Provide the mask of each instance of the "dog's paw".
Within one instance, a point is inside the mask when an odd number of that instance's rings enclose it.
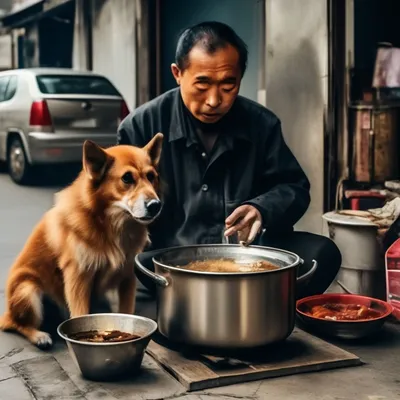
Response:
[[[40,349],[45,350],[50,348],[53,344],[51,336],[47,333],[42,331],[38,331],[34,336],[31,341]]]

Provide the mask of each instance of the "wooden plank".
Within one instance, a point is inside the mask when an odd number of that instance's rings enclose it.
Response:
[[[193,391],[262,379],[277,377],[308,372],[313,372],[336,368],[361,365],[361,361],[357,356],[327,342],[298,329],[295,330],[282,346],[275,346],[265,350],[264,354],[249,355],[246,359],[242,356],[233,358],[226,358],[209,355],[198,355],[189,359],[177,350],[172,350],[153,341],[149,344],[147,351],[157,362],[173,376],[189,391]]]
[[[181,383],[185,386],[187,382],[205,381],[219,378],[219,375],[214,372],[199,360],[192,360],[184,358],[180,353],[170,350],[153,341],[150,341],[147,351],[155,360]]]

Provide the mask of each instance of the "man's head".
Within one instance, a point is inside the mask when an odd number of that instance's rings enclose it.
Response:
[[[214,123],[221,119],[230,109],[239,92],[241,80],[246,70],[248,53],[246,44],[242,40],[229,26],[219,22],[204,22],[185,30],[181,35],[178,41],[175,58],[175,62],[170,67],[178,85],[180,85],[183,101],[194,117],[205,123]]]

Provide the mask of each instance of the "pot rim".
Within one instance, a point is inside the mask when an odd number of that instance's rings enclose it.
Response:
[[[302,263],[302,259],[295,253],[277,248],[264,246],[252,245],[246,246],[245,248],[251,249],[270,250],[290,255],[295,257],[296,261],[291,264],[284,267],[280,267],[276,270],[248,272],[209,272],[188,270],[165,264],[155,259],[171,251],[193,248],[220,247],[230,247],[243,248],[243,246],[239,244],[201,244],[199,245],[193,245],[177,246],[164,249],[164,251],[158,255],[152,257],[153,263],[165,269],[189,274],[211,276],[223,276],[227,277],[246,276],[254,276],[259,275],[279,273],[296,267]]]

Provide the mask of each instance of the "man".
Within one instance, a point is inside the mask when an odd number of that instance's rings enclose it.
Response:
[[[310,202],[310,184],[302,169],[284,141],[280,120],[269,110],[259,104],[238,95],[241,81],[246,69],[248,52],[246,45],[229,26],[218,22],[204,22],[185,30],[178,40],[175,63],[170,68],[179,88],[169,91],[139,107],[122,122],[118,131],[118,143],[143,146],[159,131],[165,135],[161,164],[161,176],[166,184],[163,212],[151,229],[152,249],[192,244],[220,243],[237,234],[240,240],[247,243],[275,246],[296,252],[309,264],[314,257],[319,263],[319,267],[307,289],[301,296],[325,291],[336,275],[341,261],[340,253],[336,246],[327,238],[302,232],[293,232],[293,225],[305,214]]]

